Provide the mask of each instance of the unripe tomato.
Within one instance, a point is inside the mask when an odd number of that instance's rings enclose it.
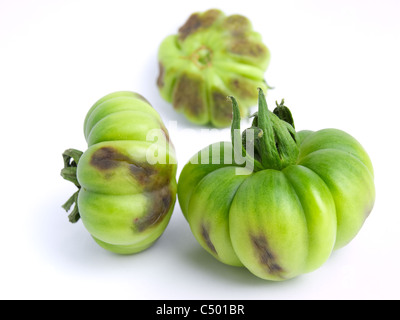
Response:
[[[229,95],[233,95],[238,99],[243,117],[248,114],[248,108],[257,104],[257,94],[253,89],[259,87],[267,90],[267,85],[264,79],[264,75],[270,60],[270,52],[263,42],[260,34],[253,30],[250,20],[243,16],[236,14],[227,16],[219,10],[212,9],[205,12],[192,14],[177,34],[166,37],[161,44],[158,52],[159,68],[159,74],[157,84],[162,97],[173,105],[175,110],[184,114],[191,122],[201,125],[209,124],[216,127],[228,127],[232,121],[231,103],[225,98]]]
[[[147,100],[137,93],[123,91],[110,94],[97,101],[89,111],[85,119],[84,128],[85,137],[88,143],[88,149],[83,153],[73,149],[67,150],[64,154],[64,167],[62,174],[64,178],[75,183],[80,190],[63,206],[68,211],[75,202],[75,206],[70,216],[70,222],[77,222],[80,218],[84,225],[98,244],[108,250],[122,254],[130,254],[142,251],[152,245],[161,235],[167,226],[173,210],[176,199],[176,175],[177,165],[174,148],[160,116]],[[152,132],[157,136],[157,141],[150,140]]]
[[[316,132],[306,131],[296,132],[291,114],[288,108],[282,103],[272,112],[268,111],[263,92],[259,89],[259,110],[255,117],[251,128],[244,131],[242,137],[237,138],[234,133],[241,127],[237,104],[233,96],[234,115],[232,126],[232,142],[215,143],[196,154],[183,168],[178,182],[178,197],[181,208],[196,239],[214,257],[224,263],[236,266],[244,266],[260,278],[279,281],[292,278],[320,267],[329,257],[333,251],[346,245],[356,236],[374,206],[375,194],[373,168],[369,156],[358,141],[345,132],[335,129],[324,129]],[[209,155],[208,159],[201,158],[205,153]]]

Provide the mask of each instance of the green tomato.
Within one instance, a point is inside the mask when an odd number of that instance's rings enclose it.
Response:
[[[246,115],[249,107],[256,105],[257,101],[257,95],[252,88],[260,87],[266,90],[267,86],[264,80],[264,74],[269,64],[270,56],[268,48],[264,45],[260,34],[254,31],[251,22],[245,17],[241,15],[225,16],[223,12],[214,9],[201,13],[192,14],[176,35],[170,35],[161,43],[158,54],[159,64],[159,74],[157,82],[161,96],[172,105],[176,111],[182,112],[191,122],[202,125],[210,124],[216,127],[226,127],[230,125],[232,119],[231,104],[225,98],[229,95],[235,95],[240,103],[242,115]]]
[[[234,108],[234,118],[232,124],[232,142],[220,142],[203,149],[186,164],[181,173],[178,185],[178,197],[181,208],[197,241],[214,257],[224,263],[235,266],[244,266],[259,278],[281,281],[318,269],[330,256],[333,251],[346,245],[356,236],[373,207],[375,196],[373,168],[369,156],[357,140],[341,130],[327,129],[314,132],[308,131],[296,132],[289,109],[282,103],[272,112],[268,111],[263,91],[259,89],[259,110],[254,119],[251,130],[245,130],[241,138],[234,135],[240,127],[240,119],[236,100],[231,96]]]
[[[74,223],[81,219],[84,225],[98,244],[106,249],[119,254],[130,254],[142,251],[152,245],[161,235],[167,226],[173,210],[176,199],[176,172],[177,168],[175,152],[167,131],[159,115],[146,99],[136,93],[123,91],[110,94],[97,101],[87,114],[84,125],[84,132],[89,148],[83,153],[73,149],[66,150],[64,154],[64,168],[61,173],[64,178],[75,183],[79,189],[63,207],[68,211],[76,203],[69,217]]]

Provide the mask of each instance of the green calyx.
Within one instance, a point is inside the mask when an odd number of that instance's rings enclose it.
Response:
[[[61,176],[66,180],[71,182],[75,184],[78,189],[68,200],[62,207],[64,209],[68,212],[74,204],[74,207],[68,217],[71,223],[76,223],[80,218],[78,206],[78,195],[81,187],[77,179],[77,167],[79,160],[83,153],[81,151],[73,149],[68,149],[63,153],[64,167],[61,171]]]
[[[270,169],[281,170],[288,166],[296,163],[299,153],[298,138],[294,126],[294,122],[290,111],[284,104],[284,99],[280,104],[276,103],[277,105],[273,112],[269,111],[263,91],[259,87],[258,106],[258,111],[253,115],[254,119],[251,127],[243,131],[242,136],[237,136],[240,131],[240,117],[239,108],[236,99],[230,95],[233,107],[233,119],[231,129],[231,136],[235,154],[239,154],[254,163],[254,170],[259,171],[265,169]]]

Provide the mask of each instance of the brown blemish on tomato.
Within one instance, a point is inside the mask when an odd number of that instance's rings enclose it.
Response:
[[[173,98],[173,105],[175,109],[180,110],[184,109],[189,110],[191,115],[198,116],[204,111],[205,107],[204,101],[202,93],[202,83],[201,79],[193,78],[189,76],[184,74],[178,80],[174,91]]]
[[[93,166],[102,171],[112,169],[120,165],[121,161],[128,161],[131,159],[130,158],[122,154],[112,147],[102,147],[94,152],[92,155],[90,163]]]
[[[179,30],[179,39],[183,41],[190,35],[194,33],[198,30],[202,28],[202,29],[210,27],[218,18],[222,13],[218,10],[212,9],[207,11],[202,14],[196,13],[192,14],[183,26]]]
[[[141,232],[161,222],[168,213],[174,201],[174,195],[171,190],[170,179],[171,174],[173,171],[173,165],[162,165],[159,171],[151,167],[143,168],[147,171],[147,175],[143,175],[141,171],[138,176],[136,171],[136,178],[143,183],[143,189],[148,199],[149,206],[146,214],[143,216],[134,220],[134,229]]]
[[[153,185],[156,179],[153,177],[157,177],[158,172],[155,167],[148,164],[133,160],[130,157],[123,154],[116,149],[112,147],[103,147],[93,152],[91,159],[90,164],[96,168],[101,171],[105,171],[106,173],[105,177],[108,178],[112,177],[108,171],[123,165],[128,166],[129,172],[139,183],[145,189],[153,188]]]
[[[252,98],[256,99],[257,97],[257,90],[254,90],[254,85],[250,82],[245,79],[241,78],[235,78],[230,82],[230,86],[234,92],[237,92],[237,95],[244,98]]]
[[[223,13],[219,10],[215,9],[211,9],[203,13],[202,17],[201,15],[202,26],[205,28],[207,28],[211,26],[222,14]]]
[[[224,20],[224,22],[223,26],[230,31],[233,36],[236,37],[243,37],[246,32],[247,31],[251,29],[251,24],[249,20],[245,17],[244,16],[235,14],[228,17]]]
[[[147,211],[145,215],[134,220],[134,227],[136,231],[142,232],[149,228],[162,222],[164,218],[168,213],[174,201],[174,195],[171,189],[170,180],[173,170],[173,166],[167,164],[159,167],[157,171],[154,166],[144,166],[141,168],[145,171],[131,171],[131,173],[135,175],[135,177],[143,186],[144,193],[146,194],[149,203]]]
[[[213,253],[217,255],[217,251],[216,251],[215,247],[212,242],[209,235],[209,227],[208,229],[204,223],[201,226],[201,234],[207,246]]]
[[[192,14],[183,26],[179,28],[179,36],[180,40],[184,41],[186,37],[198,30],[201,26],[201,21],[199,15],[200,14],[194,13],[196,14]]]
[[[264,46],[260,43],[252,42],[246,39],[238,39],[233,42],[230,46],[230,52],[231,52],[238,55],[256,57],[264,56],[266,54],[266,50]]]
[[[157,166],[151,165],[144,162],[136,161],[121,153],[113,147],[102,147],[94,152],[91,159],[91,165],[95,167],[99,170],[105,172],[105,179],[112,178],[110,171],[120,166],[127,166],[129,169],[129,173],[142,187],[149,200],[149,207],[147,213],[142,217],[134,220],[134,229],[141,232],[152,226],[157,225],[169,211],[174,200],[170,185],[170,178],[174,169],[173,165],[168,164]]]
[[[130,172],[139,183],[141,185],[145,187],[145,189],[148,185],[153,184],[153,176],[155,176],[158,172],[157,170],[150,166],[141,166],[137,164],[131,163],[129,163],[129,170]]]
[[[150,207],[146,215],[143,216],[134,220],[134,226],[135,230],[141,232],[147,229],[160,223],[163,219],[168,213],[170,209],[173,202],[173,195],[168,184],[162,188],[149,193],[149,197]]]
[[[280,276],[280,274],[284,272],[283,268],[278,264],[276,257],[269,246],[267,239],[264,235],[254,235],[250,234],[251,242],[253,247],[256,254],[259,258],[259,262],[266,268],[268,273],[272,275]]]
[[[215,119],[229,121],[231,121],[232,117],[232,106],[231,101],[227,99],[227,95],[224,94],[218,91],[215,91],[211,93],[211,98],[213,106],[212,111],[214,120]]]

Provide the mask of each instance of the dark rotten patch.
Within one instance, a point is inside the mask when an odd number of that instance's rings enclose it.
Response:
[[[206,227],[204,223],[201,226],[201,234],[207,246],[213,253],[217,255],[217,251],[216,251],[215,247],[212,242],[209,235],[209,231],[207,227]]]
[[[242,37],[244,36],[246,32],[251,30],[251,24],[249,20],[245,17],[241,15],[231,15],[225,19],[224,24],[223,24],[225,28],[229,30],[234,37]]]
[[[190,112],[193,116],[198,116],[204,112],[205,112],[205,106],[203,97],[202,80],[194,77],[183,74],[179,79],[176,86],[173,97],[173,105],[175,109],[180,110],[185,109]]]
[[[128,166],[129,172],[136,181],[143,187],[143,191],[147,196],[149,200],[149,207],[146,213],[143,217],[138,218],[133,221],[133,229],[141,232],[152,226],[156,225],[162,221],[169,211],[174,200],[174,196],[170,187],[170,178],[174,166],[169,164],[156,167],[143,162],[136,161],[121,153],[113,147],[103,147],[94,152],[91,159],[91,165],[102,171],[108,171],[122,165]]]
[[[129,163],[129,168],[130,172],[135,178],[144,188],[145,189],[152,188],[155,181],[153,180],[155,180],[153,176],[157,174],[159,172],[158,171],[150,166],[146,165],[140,165],[132,163]]]
[[[284,272],[283,268],[277,263],[275,255],[271,250],[268,243],[267,238],[263,235],[258,235],[258,236],[250,234],[251,241],[255,252],[258,257],[261,264],[265,266],[269,274],[274,275],[280,276],[280,273]]]
[[[203,13],[202,17],[201,15],[201,20],[203,28],[208,28],[212,26],[217,19],[223,15],[222,12],[216,9],[211,9]]]
[[[241,39],[234,41],[230,46],[230,52],[231,52],[238,55],[254,57],[255,58],[264,56],[266,54],[266,50],[264,46],[260,43],[252,42],[246,39]]]
[[[91,158],[91,165],[95,167],[101,171],[107,171],[115,168],[122,165],[128,165],[129,171],[134,178],[146,189],[152,188],[155,180],[153,177],[159,172],[155,168],[145,163],[141,163],[132,159],[128,156],[121,153],[116,149],[112,147],[102,147],[94,152]]]
[[[135,230],[141,232],[147,229],[160,223],[163,219],[168,213],[170,209],[173,202],[173,195],[170,189],[170,185],[168,185],[160,189],[149,193],[149,201],[151,204],[147,214],[142,217],[134,219],[134,226]]]
[[[213,112],[213,118],[217,120],[226,120],[230,121],[232,118],[232,106],[231,102],[227,99],[228,94],[224,94],[218,91],[214,91],[212,92],[211,93],[211,97],[213,105],[212,114]]]
[[[130,158],[122,154],[112,147],[104,147],[95,151],[92,156],[90,164],[100,170],[107,170],[112,169],[119,166],[121,162],[125,162],[130,160]]]
[[[197,13],[192,14],[183,26],[179,30],[179,39],[183,41],[190,35],[194,33],[198,30],[202,28],[207,28],[211,26],[218,18],[221,14],[221,11],[212,9],[207,11],[201,15]]]
[[[230,88],[236,92],[239,97],[241,97],[249,99],[257,99],[258,93],[257,95],[257,90],[254,90],[254,83],[245,79],[241,78],[235,78],[231,80],[230,84]]]
[[[184,41],[186,37],[193,33],[201,27],[201,22],[199,14],[192,14],[183,26],[178,30],[179,32],[179,36],[180,40]]]

